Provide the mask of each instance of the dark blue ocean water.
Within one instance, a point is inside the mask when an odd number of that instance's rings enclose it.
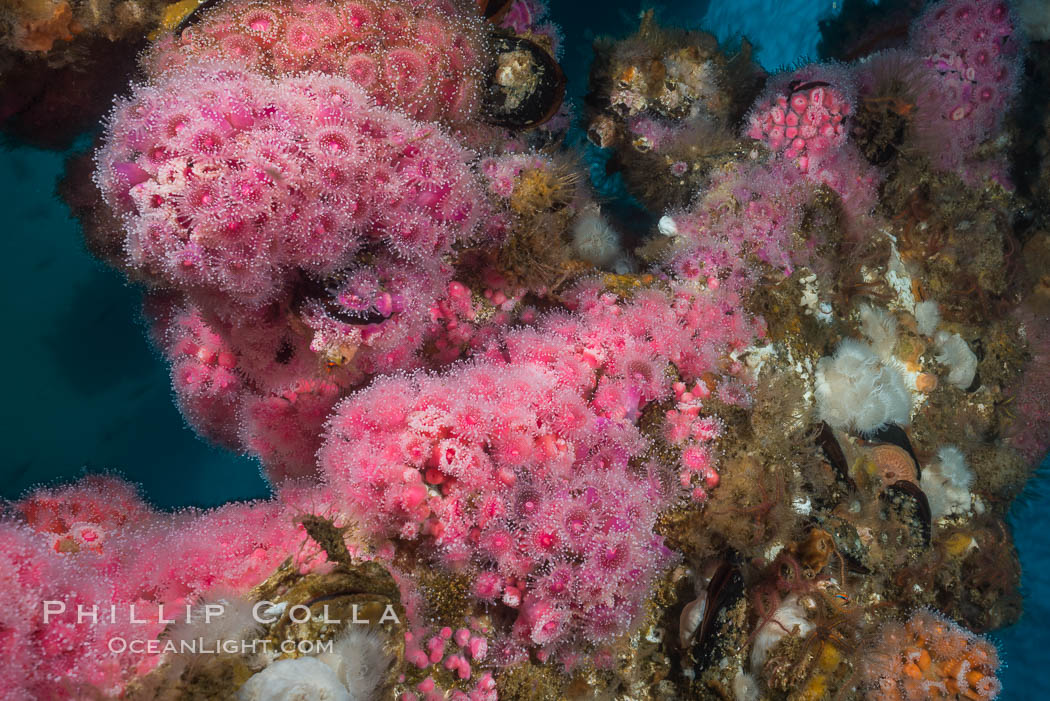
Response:
[[[83,247],[77,227],[53,192],[63,155],[14,146],[0,153],[0,313],[5,326],[0,351],[3,382],[0,386],[0,436],[5,454],[0,461],[0,498],[17,498],[33,485],[74,478],[87,472],[114,471],[140,484],[149,501],[161,507],[206,506],[233,500],[267,496],[267,488],[254,461],[206,445],[186,426],[173,403],[165,364],[149,343],[139,317],[139,292],[125,285],[121,276],[93,259]],[[1050,543],[1043,524],[1050,509],[1050,465],[1044,465],[1043,477],[1034,480],[1013,509],[1012,524],[1024,567],[1025,615],[1019,624],[997,634],[1008,668],[1002,673],[1005,699],[1050,698],[1050,679],[1044,671],[1050,652]],[[826,0],[702,0],[690,3],[655,3],[668,23],[703,27],[725,39],[743,31],[759,45],[758,57],[770,70],[816,54],[816,20],[837,10],[837,3]],[[624,34],[635,26],[642,4],[631,0],[588,2],[553,0],[553,17],[566,31],[564,63],[570,82],[570,97],[579,98],[585,91],[591,41],[600,34]]]

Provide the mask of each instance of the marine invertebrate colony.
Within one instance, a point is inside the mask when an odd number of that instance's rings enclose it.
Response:
[[[1004,108],[1016,93],[1020,67],[1019,41],[1009,6],[1004,2],[978,2],[973,4],[955,3],[932,8],[914,25],[913,44],[935,74],[934,87],[919,98],[920,122],[924,136],[938,141],[931,145],[931,157],[937,159],[943,168],[957,167],[965,155],[1001,126]]]
[[[774,82],[767,90],[772,95],[765,100],[760,99],[750,117],[748,136],[762,141],[772,150],[795,162],[805,172],[816,166],[824,155],[834,151],[846,141],[846,120],[854,109],[852,96],[847,92],[849,77],[843,70],[830,69],[803,70]]]
[[[99,186],[110,207],[125,217],[126,247],[130,272],[160,279],[167,286],[217,293],[252,309],[271,301],[295,270],[326,277],[345,266],[362,246],[373,242],[408,258],[439,256],[457,242],[471,235],[479,215],[478,196],[460,150],[433,126],[424,126],[371,106],[365,94],[348,79],[318,75],[288,78],[278,84],[232,65],[208,64],[163,76],[155,86],[143,87],[115,113],[107,145],[100,153]]]
[[[131,640],[157,640],[170,619],[207,592],[245,593],[305,542],[291,518],[293,506],[274,503],[233,504],[207,513],[160,514],[146,506],[119,481],[93,480],[57,491],[41,490],[17,505],[23,523],[3,522],[0,552],[6,571],[0,592],[5,604],[7,699],[46,699],[95,694],[119,696],[131,680],[157,666],[162,646],[129,646]],[[307,570],[325,561],[308,548],[297,555],[297,563]],[[119,650],[113,640],[126,644]]]
[[[952,623],[926,611],[918,611],[903,625],[889,626],[882,631],[879,645],[863,664],[870,688],[866,697],[916,699],[940,696],[947,698],[993,698],[999,694],[1000,685],[993,673],[998,665],[997,653],[990,644],[973,636]]]
[[[869,346],[848,339],[840,345],[833,357],[821,359],[817,372],[815,392],[821,418],[834,428],[848,428],[864,433],[872,432],[888,424],[906,425],[910,423],[911,397],[899,372],[882,364]]]
[[[197,62],[231,61],[259,73],[277,78],[311,71],[345,76],[369,94],[378,105],[393,108],[411,117],[426,120],[466,121],[479,107],[483,71],[481,66],[483,37],[479,19],[468,4],[445,0],[417,3],[389,3],[367,0],[351,3],[317,2],[308,3],[286,2],[234,3],[217,8],[189,31],[164,37],[153,46],[144,62],[154,75]]]
[[[553,373],[525,365],[480,365],[462,369],[448,380],[416,378],[381,381],[336,407],[320,457],[327,485],[348,500],[348,511],[375,536],[431,542],[436,558],[455,570],[469,569],[477,596],[519,610],[514,625],[515,635],[526,647],[557,648],[567,642],[601,642],[636,616],[642,595],[670,555],[651,531],[664,496],[656,474],[633,476],[627,462],[644,451],[644,441],[630,422],[600,419],[572,388],[560,387]]]
[[[28,495],[0,520],[0,558],[7,562],[0,641],[14,651],[4,698],[58,698],[67,692],[129,698],[393,697],[405,700],[597,697],[670,698],[995,697],[998,656],[978,634],[1016,619],[1017,569],[1002,516],[1045,444],[1046,413],[1021,378],[1046,386],[1042,278],[1008,263],[1015,230],[1002,112],[1017,93],[1022,47],[1008,6],[992,0],[942,0],[917,16],[906,45],[850,63],[816,63],[769,77],[751,61],[747,42],[730,55],[708,35],[658,27],[648,14],[632,38],[601,43],[591,88],[589,138],[658,223],[644,235],[596,200],[561,141],[558,112],[560,37],[537,2],[232,0],[202,10],[156,41],[142,59],[147,78],[118,101],[98,146],[94,183],[74,183],[95,247],[146,289],[146,312],[185,417],[204,438],[258,457],[275,491],[270,501],[181,514],[156,513],[120,480],[97,478]],[[42,596],[69,608],[98,599],[155,612],[187,607],[186,625],[119,616],[102,627],[18,618]],[[271,648],[233,649],[199,660],[162,644],[191,639],[216,600],[231,603],[226,638]],[[106,656],[116,634],[159,644]],[[27,639],[47,643],[44,663],[24,651]]]

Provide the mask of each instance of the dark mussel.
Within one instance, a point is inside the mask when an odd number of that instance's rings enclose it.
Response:
[[[850,474],[849,463],[842,448],[834,434],[833,429],[825,422],[821,422],[816,438],[816,443],[839,478],[855,489],[856,485]]]
[[[841,556],[847,571],[859,574],[870,574],[868,550],[859,534],[856,526],[849,520],[830,514],[820,520],[812,522],[832,535],[839,556]]]
[[[536,43],[522,37],[498,35],[493,38],[492,46],[495,58],[488,78],[483,107],[483,113],[487,122],[494,125],[516,130],[524,130],[537,127],[551,119],[558,111],[564,99],[566,87],[565,76],[559,65],[551,55]]]
[[[498,22],[507,12],[513,4],[514,0],[477,0],[479,9],[484,18],[492,22]]]
[[[336,320],[348,325],[362,326],[385,322],[389,317],[372,308],[357,310],[348,309],[337,301],[333,283],[329,281],[324,281],[302,273],[294,286],[292,298],[292,311],[298,314],[307,301],[319,302],[327,315]]]
[[[931,543],[932,531],[932,514],[926,494],[913,482],[902,480],[887,487],[881,495],[883,501],[905,519],[910,518],[918,527],[921,532],[923,544],[928,547]],[[908,514],[907,504],[910,504],[912,513]]]
[[[738,568],[727,560],[722,560],[708,582],[705,592],[705,608],[698,627],[692,640],[692,657],[702,665],[710,664],[715,658],[714,654],[718,641],[723,639],[718,630],[728,622],[720,614],[734,606],[744,594],[743,578]]]

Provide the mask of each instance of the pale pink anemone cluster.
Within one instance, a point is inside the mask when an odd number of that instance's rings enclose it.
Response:
[[[68,487],[38,490],[12,506],[13,515],[0,521],[0,652],[4,654],[2,698],[6,701],[45,701],[79,698],[118,697],[129,681],[152,670],[163,658],[160,645],[150,650],[170,621],[187,619],[187,611],[215,592],[226,598],[239,596],[267,578],[289,556],[302,572],[323,572],[330,567],[323,552],[310,540],[294,518],[314,499],[291,493],[285,501],[230,504],[210,511],[159,512],[144,504],[132,488],[116,478],[90,477]]]
[[[519,610],[514,634],[526,645],[543,647],[574,639],[600,640],[621,629],[633,618],[654,576],[669,560],[652,530],[659,507],[667,502],[656,474],[634,474],[627,461],[642,454],[645,444],[633,423],[600,418],[572,388],[560,386],[554,373],[530,365],[479,363],[445,378],[385,378],[337,407],[320,459],[328,485],[347,497],[354,516],[376,537],[426,541],[446,568],[471,571],[476,595]]]
[[[238,67],[196,64],[139,89],[114,112],[105,147],[99,153],[98,182],[109,206],[124,218],[130,268],[178,289],[209,291],[255,309],[284,292],[298,271],[323,276],[338,273],[366,246],[375,245],[409,261],[442,255],[457,241],[472,234],[482,209],[480,193],[466,164],[469,155],[439,129],[375,107],[358,87],[343,77],[315,74],[273,80]],[[355,302],[390,316],[393,302],[374,285]]]
[[[202,62],[234,62],[254,72],[277,78],[310,72],[345,76],[368,94],[376,105],[394,109],[412,118],[427,121],[463,122],[473,117],[480,100],[484,41],[479,19],[469,3],[444,0],[393,2],[386,0],[352,0],[347,2],[288,0],[227,3],[207,13],[204,19],[177,35],[170,35],[157,42],[145,59],[146,68],[156,74]]]
[[[187,420],[203,435],[260,457],[272,480],[313,473],[322,422],[339,396],[377,374],[427,365],[424,352],[447,361],[468,350],[473,307],[453,298],[452,248],[472,242],[498,244],[499,237],[472,162],[477,157],[446,130],[450,123],[472,128],[480,92],[485,43],[482,21],[471,3],[361,1],[340,3],[273,0],[226,3],[199,16],[188,28],[157,41],[143,61],[150,78],[117,104],[97,158],[96,180],[107,204],[122,220],[126,272],[162,292],[149,306],[157,338],[171,360],[176,395]]]
[[[476,237],[487,204],[469,163],[473,156],[435,124],[413,121],[394,111],[377,107],[355,83],[342,76],[311,74],[272,79],[239,66],[204,62],[165,72],[153,84],[141,86],[115,110],[103,149],[98,153],[98,183],[108,204],[123,220],[129,274],[180,294],[167,297],[157,326],[171,359],[175,389],[187,418],[202,434],[261,457],[274,478],[311,472],[320,424],[339,391],[377,373],[420,365],[418,350],[449,327],[439,308],[448,293],[453,271],[444,260],[454,245]],[[223,348],[212,357],[206,348]]]
[[[543,316],[535,328],[510,331],[475,361],[445,374],[384,378],[339,404],[330,420],[320,460],[325,485],[346,498],[348,511],[375,538],[396,542],[420,541],[445,568],[471,573],[477,598],[515,611],[513,633],[504,653],[514,656],[531,649],[566,660],[580,643],[601,644],[629,627],[654,579],[673,558],[652,531],[658,514],[676,500],[682,486],[697,500],[718,484],[715,443],[722,430],[718,422],[700,415],[702,400],[713,392],[698,377],[718,371],[721,358],[751,342],[760,330],[721,293],[639,292],[630,303],[620,303],[596,285],[584,284],[569,300],[575,312]],[[635,425],[648,404],[672,399],[667,440],[683,451],[681,475],[671,475],[646,456],[651,446]],[[695,385],[690,393],[672,379],[674,374]]]
[[[817,66],[808,67],[777,80],[766,90],[766,97],[759,99],[749,116],[747,134],[750,138],[762,141],[770,150],[795,163],[802,172],[808,171],[847,142],[847,119],[855,109],[855,101],[848,72],[839,66]]]
[[[473,619],[454,630],[448,626],[437,628],[420,626],[406,633],[406,662],[422,670],[431,670],[430,674],[415,686],[414,690],[403,694],[398,701],[443,701],[448,698],[458,699],[462,701],[497,701],[496,681],[491,671],[476,671],[475,666],[484,664],[488,656],[488,643],[489,627]],[[444,689],[434,678],[434,673],[442,667],[462,683],[469,682],[474,686],[468,692]]]
[[[917,126],[920,131],[920,142],[936,166],[948,170],[957,169],[969,158],[976,147],[1001,129],[1008,106],[1017,94],[1022,67],[1021,41],[1016,23],[1008,4],[1002,0],[956,0],[931,6],[914,26],[909,49],[923,60],[932,77],[926,81],[928,88],[918,96]],[[1005,180],[1005,173],[992,173]]]

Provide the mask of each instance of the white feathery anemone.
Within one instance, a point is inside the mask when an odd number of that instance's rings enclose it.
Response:
[[[658,229],[659,233],[665,236],[672,237],[677,236],[679,232],[678,231],[677,226],[673,218],[667,214],[661,217],[658,223]]]
[[[755,677],[745,672],[738,672],[733,681],[733,692],[735,701],[759,701],[762,697]]]
[[[965,390],[972,384],[977,371],[978,359],[963,338],[957,333],[950,334],[943,331],[936,334],[937,351],[936,360],[949,367],[948,382],[958,388]]]
[[[911,397],[901,373],[897,368],[882,363],[871,347],[856,340],[847,339],[841,342],[834,356],[822,358],[818,363],[815,380],[815,395],[819,417],[833,428],[864,433],[870,433],[890,423],[905,425],[910,421]]]
[[[919,333],[925,336],[932,336],[936,330],[940,322],[940,317],[939,308],[937,302],[933,300],[927,300],[922,302],[917,303],[914,308],[914,315]]]
[[[166,632],[165,638],[173,644],[176,650],[211,650],[222,649],[231,642],[238,643],[255,637],[262,627],[253,614],[253,602],[235,594],[226,594],[216,591],[187,611],[185,616],[178,613],[173,617],[177,620]],[[171,674],[177,676],[189,665],[194,664],[204,653],[181,652],[170,656]]]
[[[597,206],[592,206],[587,208],[575,222],[572,232],[572,239],[574,250],[582,259],[599,267],[609,267],[622,253],[618,234],[603,216]]]
[[[753,645],[750,663],[751,674],[760,675],[770,651],[785,637],[789,635],[796,635],[800,640],[805,638],[815,627],[813,623],[809,621],[801,605],[797,594],[792,594],[783,600],[770,618],[758,629]]]
[[[351,628],[334,641],[332,651],[319,654],[319,659],[331,667],[347,690],[352,701],[368,701],[375,697],[375,693],[382,682],[393,659],[385,650],[383,636],[368,629]]]
[[[962,451],[955,445],[944,445],[939,449],[936,462],[929,465],[923,470],[920,486],[927,496],[932,516],[936,519],[948,515],[967,511],[971,503],[970,487],[974,480],[974,474],[967,464]]]
[[[332,668],[315,657],[302,657],[278,660],[250,678],[238,691],[236,701],[354,701]]]
[[[208,642],[225,641],[239,641],[251,637],[261,629],[261,625],[253,613],[253,603],[243,597],[233,594],[226,595],[220,592],[213,592],[205,599],[200,601],[188,611],[186,616],[176,616],[176,623],[168,630],[167,638],[178,644],[183,640],[192,641],[202,639]]]
[[[876,308],[866,304],[862,304],[859,309],[862,333],[870,340],[873,351],[881,360],[887,362],[892,359],[897,337],[897,323],[895,318],[884,310]]]

